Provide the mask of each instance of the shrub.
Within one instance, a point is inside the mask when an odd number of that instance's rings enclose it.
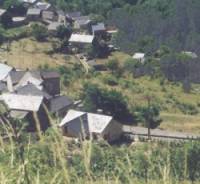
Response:
[[[112,76],[106,76],[106,78],[105,76],[103,80],[104,82],[104,83],[109,85],[112,86],[118,85],[118,82],[116,77]]]
[[[45,40],[48,35],[47,32],[47,28],[45,26],[37,24],[32,24],[31,27],[31,33],[36,40],[41,41]]]

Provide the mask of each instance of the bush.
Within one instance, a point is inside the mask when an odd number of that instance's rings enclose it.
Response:
[[[48,35],[47,30],[47,28],[45,26],[37,24],[32,24],[31,27],[31,33],[34,38],[39,41],[44,41]]]
[[[114,86],[118,85],[118,81],[116,77],[112,76],[107,76],[103,78],[103,82],[106,84],[111,85],[109,86]]]

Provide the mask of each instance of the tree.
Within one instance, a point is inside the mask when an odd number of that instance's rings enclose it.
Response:
[[[141,113],[141,117],[144,124],[148,129],[148,138],[150,141],[151,137],[151,129],[153,129],[160,125],[160,124],[162,120],[160,118],[160,114],[159,107],[154,104],[151,104],[151,98],[150,96],[146,96],[145,99],[146,99],[148,104],[147,103],[147,107],[143,107],[140,112]]]
[[[61,40],[65,39],[69,39],[71,35],[72,31],[71,28],[69,28],[63,25],[59,26],[57,29],[57,34],[56,32],[57,37]]]
[[[141,63],[132,58],[129,58],[127,59],[126,60],[123,67],[125,71],[127,71],[131,73],[133,73],[135,69],[136,68],[138,63],[140,64]]]
[[[98,85],[94,84],[88,84],[88,83],[84,85],[84,92],[83,96],[84,106],[87,111],[91,111],[95,112],[98,109],[102,109],[105,114],[111,115],[115,118],[119,120],[127,120],[132,117],[132,116],[129,111],[127,103],[124,96],[119,92],[115,90],[109,90],[101,88]]]
[[[115,73],[113,72],[119,69],[119,63],[117,59],[110,59],[106,65],[109,70],[113,73]]]
[[[0,20],[2,24],[5,28],[9,28],[7,27],[11,26],[12,22],[12,18],[10,14],[9,13],[5,13],[1,16]]]
[[[31,31],[33,36],[36,40],[41,41],[45,40],[48,35],[47,32],[47,28],[45,26],[37,24],[32,24],[31,27]]]

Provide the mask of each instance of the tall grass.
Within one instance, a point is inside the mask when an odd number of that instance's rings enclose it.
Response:
[[[15,121],[5,123],[2,121],[1,131],[6,132],[6,140],[5,135],[0,137],[0,184],[24,183],[37,184],[74,184],[116,184],[125,183],[130,184],[134,183],[139,184],[146,183],[159,184],[200,183],[200,156],[200,143],[196,142],[184,143],[163,143],[159,142],[145,143],[135,143],[132,145],[111,146],[105,142],[81,141],[78,143],[71,139],[62,136],[60,131],[55,125],[44,133],[40,133],[37,139],[23,131],[23,122],[16,123]]]

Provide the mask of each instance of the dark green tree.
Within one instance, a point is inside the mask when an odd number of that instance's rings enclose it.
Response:
[[[32,24],[31,27],[31,32],[34,38],[39,41],[44,41],[48,35],[47,32],[47,28],[45,26],[37,24]]]
[[[153,99],[149,96],[146,96],[145,98],[147,101],[147,106],[142,108],[141,107],[140,115],[145,126],[146,127],[148,128],[148,139],[151,139],[151,129],[153,129],[159,126],[162,121],[160,118],[160,111],[158,106],[154,104],[151,103],[151,99]]]

